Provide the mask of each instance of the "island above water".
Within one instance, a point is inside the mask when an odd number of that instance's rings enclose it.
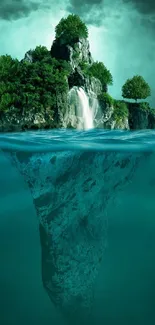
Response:
[[[133,130],[136,129],[155,129],[155,110],[149,107],[149,103],[145,101],[137,102],[137,100],[144,100],[151,95],[150,87],[142,76],[135,76],[131,79],[128,79],[122,87],[122,95],[125,100],[117,100],[111,97],[108,91],[108,85],[113,85],[113,78],[110,72],[102,62],[94,61],[90,52],[87,27],[79,16],[71,14],[66,18],[62,18],[55,29],[55,39],[51,47],[50,51],[44,46],[38,46],[33,50],[29,50],[21,61],[14,59],[9,55],[4,55],[0,56],[0,132],[20,131],[42,129],[67,128],[83,129],[96,128]],[[136,102],[130,102],[131,99]]]

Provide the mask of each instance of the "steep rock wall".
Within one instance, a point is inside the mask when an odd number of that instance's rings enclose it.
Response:
[[[42,252],[42,278],[43,284],[51,300],[54,304],[71,323],[78,324],[91,323],[92,315],[91,315],[94,299],[93,295],[97,276],[104,258],[104,253],[107,241],[107,222],[112,212],[121,199],[121,193],[131,186],[133,192],[132,185],[137,184],[136,192],[142,195],[152,193],[155,183],[151,181],[154,176],[154,153],[144,152],[78,152],[71,152],[55,152],[39,154],[31,154],[13,153],[9,156],[25,179],[31,191],[38,218]],[[147,174],[143,173],[146,168]]]

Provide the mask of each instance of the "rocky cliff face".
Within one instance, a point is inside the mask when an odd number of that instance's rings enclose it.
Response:
[[[63,38],[63,36],[54,41],[51,48],[51,53],[52,57],[54,57],[58,59],[62,59],[70,62],[73,69],[73,72],[79,65],[79,63],[83,61],[89,64],[93,63],[93,61],[89,48],[89,43],[87,39],[80,38],[76,40],[75,41],[72,45],[68,45]]]
[[[153,109],[151,110],[148,103],[147,102],[139,103],[129,103],[128,101],[127,106],[128,104],[129,114],[129,123],[130,129],[135,129],[133,130],[142,129],[154,129],[155,127],[155,113]]]
[[[54,120],[52,111],[47,109],[46,113],[44,112],[38,112],[36,113],[34,108],[32,106],[31,110],[28,110],[22,114],[14,107],[11,108],[11,109],[2,116],[0,116],[0,132],[15,132],[24,131],[32,129],[34,130],[41,129],[45,129],[50,127],[51,124],[51,128],[57,127],[57,122],[55,121]]]
[[[101,128],[114,130],[112,129],[118,129],[129,130],[129,124],[128,117],[124,117],[117,119],[116,120],[115,114],[115,110],[114,105],[104,104],[104,105],[99,102],[99,108],[95,117],[95,123],[94,123],[96,128]]]
[[[101,93],[103,91],[101,83],[99,80],[93,77],[86,76],[83,72],[81,68],[81,63],[84,63],[90,65],[94,62],[93,61],[89,48],[89,43],[87,39],[78,39],[71,45],[66,44],[62,37],[54,41],[51,50],[51,54],[54,58],[68,61],[70,63],[72,71],[68,78],[68,93],[64,94],[59,94],[58,109],[60,120],[60,126],[65,127],[77,128],[78,127],[83,128],[84,123],[82,113],[79,115],[78,104],[79,106],[76,89],[79,87],[82,87],[86,93],[89,98],[89,102],[90,106],[94,111],[94,120],[97,115],[99,110],[99,107],[97,102],[97,98]]]
[[[60,119],[60,125],[63,127],[84,128],[84,123],[82,113],[82,111],[80,115],[78,108],[79,104],[76,92],[77,87],[82,87],[87,95],[89,99],[89,104],[92,110],[94,119],[94,127],[98,128],[123,129],[129,129],[128,119],[123,119],[118,122],[114,118],[114,109],[113,105],[106,104],[101,106],[97,99],[99,95],[103,92],[107,92],[107,86],[103,87],[99,79],[92,77],[86,76],[83,72],[81,68],[81,63],[85,63],[91,65],[93,62],[89,47],[89,43],[87,39],[78,39],[71,45],[66,44],[62,37],[54,41],[51,50],[51,55],[57,59],[65,60],[69,62],[71,66],[72,71],[68,78],[68,94],[59,94],[58,110]]]

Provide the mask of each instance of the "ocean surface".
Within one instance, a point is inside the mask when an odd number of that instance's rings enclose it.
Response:
[[[91,310],[91,322],[88,317],[88,324],[99,325],[155,325],[155,131],[151,130],[137,131],[120,131],[92,130],[86,131],[62,130],[0,134],[0,325],[58,325],[74,324],[82,325],[87,323],[85,316],[83,318],[83,307],[88,303]],[[54,254],[55,260],[55,273],[63,275],[58,283],[61,293],[47,287],[47,281],[53,281],[53,259],[49,260],[50,254]],[[51,252],[47,258],[46,244],[47,240]],[[64,268],[64,258],[70,267],[69,271]],[[44,230],[47,236],[43,241]],[[89,299],[93,291],[93,300]],[[69,308],[72,314],[70,319]]]

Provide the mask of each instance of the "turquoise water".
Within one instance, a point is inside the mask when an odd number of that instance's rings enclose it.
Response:
[[[0,325],[36,324],[40,325],[57,324],[64,325],[69,324],[112,325],[116,324],[123,325],[151,325],[155,324],[155,170],[155,132],[151,130],[136,132],[94,130],[88,131],[57,130],[49,131],[0,134],[0,250],[1,256],[0,279]]]

